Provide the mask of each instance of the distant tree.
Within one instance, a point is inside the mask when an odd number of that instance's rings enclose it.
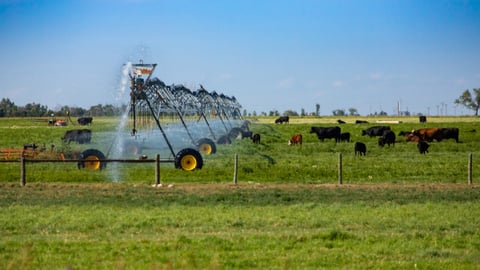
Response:
[[[345,110],[341,109],[337,109],[333,111],[332,112],[333,116],[345,116],[346,114],[345,115]]]
[[[24,116],[37,117],[46,116],[48,111],[48,107],[47,106],[34,103],[28,103],[23,107],[19,107],[18,110],[20,114],[20,116]]]
[[[475,116],[478,116],[478,112],[480,108],[480,88],[476,88],[472,89],[474,95],[472,95],[470,91],[468,89],[464,91],[460,97],[453,102],[458,105],[462,105],[469,109],[473,110],[475,112]]]
[[[290,110],[286,110],[283,115],[288,116],[298,116],[298,113],[296,111]]]
[[[375,115],[383,116],[387,116],[388,114],[384,111],[383,110],[379,112],[380,113],[375,112]]]
[[[275,111],[270,111],[269,114],[269,116],[278,116],[281,114],[277,111],[279,110],[273,110]]]
[[[315,112],[316,116],[319,116],[320,114],[320,104],[317,103],[315,106],[316,108]]]
[[[302,117],[306,115],[305,110],[303,107],[301,110],[301,115]]]
[[[349,115],[354,116],[358,116],[358,112],[356,108],[349,108]]]
[[[10,99],[6,98],[2,98],[2,99],[0,102],[0,117],[10,117],[15,115],[18,109],[17,107]]]

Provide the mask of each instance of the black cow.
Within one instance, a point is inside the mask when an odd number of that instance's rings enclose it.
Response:
[[[338,119],[337,122],[339,124],[345,124],[346,122],[340,119]]]
[[[289,123],[289,116],[281,116],[275,120],[275,124]]]
[[[81,125],[91,125],[92,123],[93,118],[91,117],[81,117],[77,119],[77,122]]]
[[[379,138],[378,141],[379,146],[383,147],[386,143],[389,147],[391,143],[394,147],[395,143],[396,137],[394,132],[390,130],[385,130],[382,136],[382,137]]]
[[[252,138],[253,143],[256,144],[260,144],[260,140],[261,138],[260,134],[256,133],[255,133]]]
[[[358,124],[368,124],[369,122],[365,120],[356,120],[355,123]]]
[[[30,149],[34,150],[38,148],[38,146],[34,143],[32,144],[24,144],[23,149],[25,150]]]
[[[373,126],[364,130],[362,130],[362,136],[367,135],[370,137],[378,136],[382,136],[385,130],[390,130],[390,127],[388,126]]]
[[[439,132],[439,138],[444,139],[455,139],[456,142],[459,143],[459,129],[457,128],[441,128]]]
[[[355,155],[355,157],[358,153],[361,157],[362,153],[365,157],[366,153],[366,145],[364,143],[360,142],[356,142],[354,147]]]
[[[340,136],[340,140],[341,142],[345,141],[346,142],[350,142],[350,140],[351,134],[348,132],[343,132],[345,133],[341,133]]]
[[[421,155],[422,154],[428,153],[428,149],[430,145],[425,141],[422,141],[422,140],[417,143],[417,147]]]
[[[91,135],[92,133],[90,129],[79,129],[75,130],[70,130],[66,131],[65,135],[61,138],[64,142],[68,142],[69,143],[73,141],[75,141],[79,143],[80,144],[86,143],[90,143],[91,139]]]
[[[334,138],[336,142],[340,142],[340,137],[341,131],[340,127],[336,126],[334,127],[311,127],[310,133],[316,133],[318,138],[322,141],[324,141],[324,139],[329,139]]]

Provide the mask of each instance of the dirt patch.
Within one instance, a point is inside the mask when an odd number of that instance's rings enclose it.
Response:
[[[102,190],[109,191],[122,190],[128,188],[170,190],[177,190],[194,193],[204,193],[204,194],[228,191],[243,190],[270,190],[274,189],[287,190],[301,190],[306,189],[310,190],[315,189],[341,189],[364,190],[371,190],[394,189],[407,191],[410,190],[451,190],[474,189],[480,189],[480,184],[410,184],[392,184],[388,183],[376,184],[299,184],[255,183],[230,184],[216,183],[192,183],[170,184],[163,184],[159,186],[143,184],[127,183],[28,183],[23,187],[18,183],[0,183],[0,190],[11,189],[38,190],[48,189],[55,190],[85,190],[83,191],[93,190],[97,191]]]

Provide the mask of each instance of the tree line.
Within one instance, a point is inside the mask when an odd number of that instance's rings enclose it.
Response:
[[[100,104],[92,106],[88,109],[75,106],[62,106],[58,109],[51,109],[45,105],[34,103],[29,103],[23,106],[17,105],[8,98],[3,98],[0,102],[0,117],[45,117],[54,115],[57,116],[66,116],[68,115],[77,117],[86,116],[120,116],[125,110],[127,105],[116,106],[109,104],[104,105]]]
[[[48,108],[48,106],[35,103],[29,103],[24,106],[18,106],[8,98],[3,98],[0,102],[0,117],[45,117],[53,115],[58,116],[67,116],[67,114],[77,117],[86,116],[120,116],[126,109],[126,105],[116,106],[109,104],[104,105],[100,104],[92,106],[88,109],[74,106],[62,106],[58,109],[55,110]],[[480,109],[480,88],[473,88],[472,91],[466,89],[460,96],[460,97],[454,100],[455,104],[463,106],[473,111],[477,117]],[[320,104],[316,103],[315,106],[315,112],[308,113],[302,108],[300,114],[292,110],[288,110],[283,113],[283,115],[294,116],[303,116],[307,115],[320,116]],[[332,115],[336,116],[359,115],[357,109],[351,107],[347,112],[343,109],[332,110]],[[273,110],[268,113],[264,112],[259,114],[263,116],[277,116],[282,115],[277,110]],[[245,109],[242,114],[245,116],[257,116],[257,112],[248,113]],[[382,111],[378,113],[376,111],[374,115],[380,115],[387,116],[386,112]]]

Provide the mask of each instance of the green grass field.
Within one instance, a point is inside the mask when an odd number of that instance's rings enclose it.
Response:
[[[234,141],[232,145],[219,145],[215,155],[204,156],[204,168],[191,172],[174,169],[171,163],[161,164],[162,187],[154,187],[154,164],[108,164],[106,169],[101,171],[78,170],[75,163],[27,163],[27,186],[20,186],[20,163],[0,163],[0,269],[367,269],[477,269],[480,264],[480,194],[478,180],[480,148],[477,132],[479,125],[475,117],[429,117],[427,124],[420,124],[416,117],[386,120],[401,120],[400,124],[389,124],[395,132],[422,127],[460,127],[460,144],[452,140],[431,143],[430,153],[420,156],[414,143],[407,143],[398,138],[395,147],[378,147],[375,138],[361,137],[361,130],[375,124],[376,118],[369,118],[369,125],[354,125],[354,118],[346,117],[341,130],[351,132],[353,140],[367,143],[367,157],[354,157],[352,143],[320,142],[315,135],[307,133],[311,126],[336,126],[336,117],[317,118],[293,118],[290,125],[273,125],[273,118],[252,119],[251,130],[262,135],[261,145],[255,145],[248,139]],[[61,150],[81,150],[83,146],[108,149],[108,143],[93,140],[91,145],[62,145],[60,138],[69,127],[48,127],[44,122],[33,119],[0,119],[1,148],[21,147],[24,143],[53,144]],[[99,117],[91,127],[95,135],[116,130],[118,120]],[[288,147],[287,140],[296,132],[304,134],[304,145]],[[467,183],[467,163],[470,153],[473,157],[473,185]],[[239,158],[238,185],[232,184],[235,153]],[[340,152],[343,160],[343,185],[338,185],[338,158]]]

